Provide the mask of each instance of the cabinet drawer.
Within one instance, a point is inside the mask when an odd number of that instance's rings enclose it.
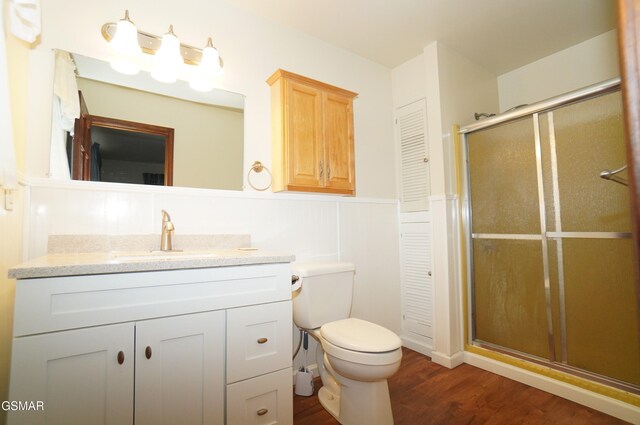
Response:
[[[227,383],[232,383],[292,366],[292,311],[291,300],[275,303],[258,305],[227,310]]]
[[[227,423],[235,425],[266,424],[292,425],[293,419],[292,368],[287,368],[282,370],[255,378],[228,385],[227,390]]]

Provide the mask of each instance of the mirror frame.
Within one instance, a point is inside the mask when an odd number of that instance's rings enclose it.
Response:
[[[164,186],[173,186],[174,129],[172,128],[121,120],[113,118],[97,116],[84,113],[76,120],[74,132],[72,155],[72,179],[91,181],[91,146],[92,142],[91,131],[93,127],[99,127],[160,136],[164,138],[165,148],[164,173]]]

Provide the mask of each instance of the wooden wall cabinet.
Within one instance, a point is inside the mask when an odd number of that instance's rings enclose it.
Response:
[[[271,88],[273,191],[301,191],[355,195],[355,174],[353,112],[353,98],[358,94],[346,90],[279,69],[267,81]]]

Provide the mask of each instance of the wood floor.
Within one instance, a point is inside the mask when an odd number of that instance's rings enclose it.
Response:
[[[597,411],[489,372],[464,364],[451,370],[431,362],[429,358],[404,348],[401,369],[388,381],[395,425],[415,425],[502,424],[537,425],[622,424],[627,423]],[[316,393],[321,384],[318,379],[315,384],[316,392],[313,397],[294,396],[294,424],[305,425],[335,425],[339,423],[319,404]]]

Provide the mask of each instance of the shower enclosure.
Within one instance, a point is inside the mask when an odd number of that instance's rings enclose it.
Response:
[[[634,282],[629,195],[625,182],[626,172],[622,167],[626,164],[622,104],[618,80],[604,83],[479,122],[461,129],[461,163],[463,228],[466,248],[468,337],[467,344],[516,357],[638,394],[640,390],[640,345],[638,329],[637,298]]]

